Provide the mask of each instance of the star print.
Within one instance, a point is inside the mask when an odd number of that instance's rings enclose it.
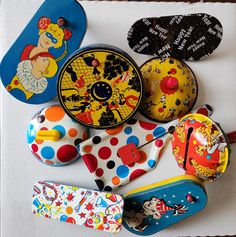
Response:
[[[75,196],[74,197],[72,193],[70,193],[68,194],[66,199],[69,201],[72,201],[73,200]]]
[[[90,211],[90,216],[93,216],[94,214],[93,210],[91,213]]]
[[[86,206],[86,208],[88,211],[92,211],[94,209],[93,204],[89,202]]]
[[[116,212],[116,208],[112,208],[112,212],[115,213]]]
[[[81,217],[79,218],[85,218],[86,216],[86,214],[85,213],[84,213],[77,214]]]
[[[56,206],[60,206],[62,203],[63,202],[57,201],[56,204]]]

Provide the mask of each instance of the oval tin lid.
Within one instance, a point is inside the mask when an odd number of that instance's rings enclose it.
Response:
[[[27,132],[27,142],[30,149],[36,158],[47,165],[58,166],[64,165],[69,163],[80,157],[79,150],[79,143],[89,138],[87,128],[75,122],[69,117],[66,114],[60,105],[54,105],[45,108],[38,112],[34,116],[31,120],[28,125]]]
[[[184,63],[178,60],[172,58],[162,59],[158,58],[154,58],[144,63],[140,68],[144,79],[144,95],[141,103],[140,110],[141,114],[153,121],[158,122],[167,122],[182,116],[189,112],[193,107],[196,101],[198,92],[198,88],[196,79],[193,73],[188,66]]]
[[[64,109],[71,118],[86,126],[99,129],[111,128],[120,125],[132,117],[138,109],[142,95],[142,77],[138,67],[134,61],[124,52],[114,47],[106,45],[92,45],[92,46],[79,50],[72,55],[61,70],[58,82],[58,92],[59,100]]]
[[[28,104],[41,104],[51,100],[57,95],[56,85],[59,70],[70,54],[77,50],[81,43],[85,34],[87,25],[85,12],[82,7],[77,1],[71,0],[51,0],[44,2],[4,57],[1,63],[0,72],[2,82],[4,86],[11,95],[17,99]]]
[[[186,169],[186,174],[194,175],[201,179],[205,181],[213,181],[218,178],[224,173],[229,162],[230,151],[226,136],[222,130],[219,125],[209,118],[201,114],[189,114],[182,118],[176,128],[173,134],[173,138],[172,145],[173,153],[178,163],[179,167]]]
[[[162,58],[171,57],[189,61],[198,61],[212,54],[218,48],[223,36],[223,27],[219,20],[213,16],[205,13],[194,13],[196,14],[178,15],[155,17],[149,17],[140,19],[133,24],[129,30],[127,40],[131,49],[140,54],[143,54],[157,56]]]

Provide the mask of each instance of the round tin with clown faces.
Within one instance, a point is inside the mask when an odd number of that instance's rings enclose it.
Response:
[[[80,157],[79,150],[79,143],[87,139],[88,139],[88,130],[83,126],[74,121],[64,112],[63,108],[59,105],[52,105],[54,106],[47,107],[38,112],[31,120],[28,125],[27,132],[27,142],[29,147],[31,151],[37,159],[44,163],[48,165],[57,166],[65,165],[75,160]]]
[[[209,118],[203,115],[199,114],[189,114],[182,118],[176,128],[173,134],[173,138],[172,145],[173,153],[180,167],[186,170],[186,174],[194,175],[201,179],[205,181],[213,181],[224,173],[229,162],[230,151],[227,139],[224,133],[218,124],[213,121]]]
[[[114,47],[106,45],[95,45],[81,49],[73,54],[66,63],[61,70],[58,82],[58,93],[60,102],[67,114],[72,118],[84,125],[92,128],[103,129],[110,128],[118,126],[134,116],[138,108],[141,101],[143,88],[142,81],[142,76],[138,67],[134,61],[124,52]]]
[[[196,79],[193,73],[189,67],[184,63],[178,60],[172,58],[162,59],[158,58],[154,58],[144,63],[140,68],[144,79],[144,95],[141,103],[140,110],[141,114],[153,121],[158,122],[167,122],[177,118],[184,115],[190,111],[193,107],[196,101],[198,92],[198,88]]]

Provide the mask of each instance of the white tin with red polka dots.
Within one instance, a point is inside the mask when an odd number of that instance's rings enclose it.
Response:
[[[160,158],[160,152],[173,131],[179,120],[177,119],[169,123],[163,124],[152,123],[131,119],[128,123],[113,129],[109,129],[85,141],[80,144],[80,153],[89,170],[94,176],[95,182],[100,190],[110,191],[133,180],[155,168]],[[194,111],[209,116],[213,110],[208,106],[203,106]]]
[[[58,166],[67,164],[71,162],[80,157],[78,149],[80,143],[88,138],[88,133],[87,128],[73,121],[64,111],[60,105],[54,105],[45,108],[38,112],[31,120],[28,125],[27,132],[27,142],[31,151],[37,159],[44,163],[48,165]],[[58,133],[59,137],[55,141],[47,139],[47,134],[50,134],[51,131]],[[45,133],[43,139],[36,138],[40,131]]]

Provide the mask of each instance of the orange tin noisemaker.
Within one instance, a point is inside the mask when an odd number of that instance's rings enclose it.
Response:
[[[230,144],[236,142],[236,132],[232,132],[226,135],[218,123],[214,122],[212,119],[201,114],[189,114],[182,118],[177,126],[173,135],[173,139],[172,143],[173,153],[180,167],[186,170],[186,174],[194,175],[201,179],[205,181],[213,181],[221,176],[225,171],[229,163],[230,153]]]

